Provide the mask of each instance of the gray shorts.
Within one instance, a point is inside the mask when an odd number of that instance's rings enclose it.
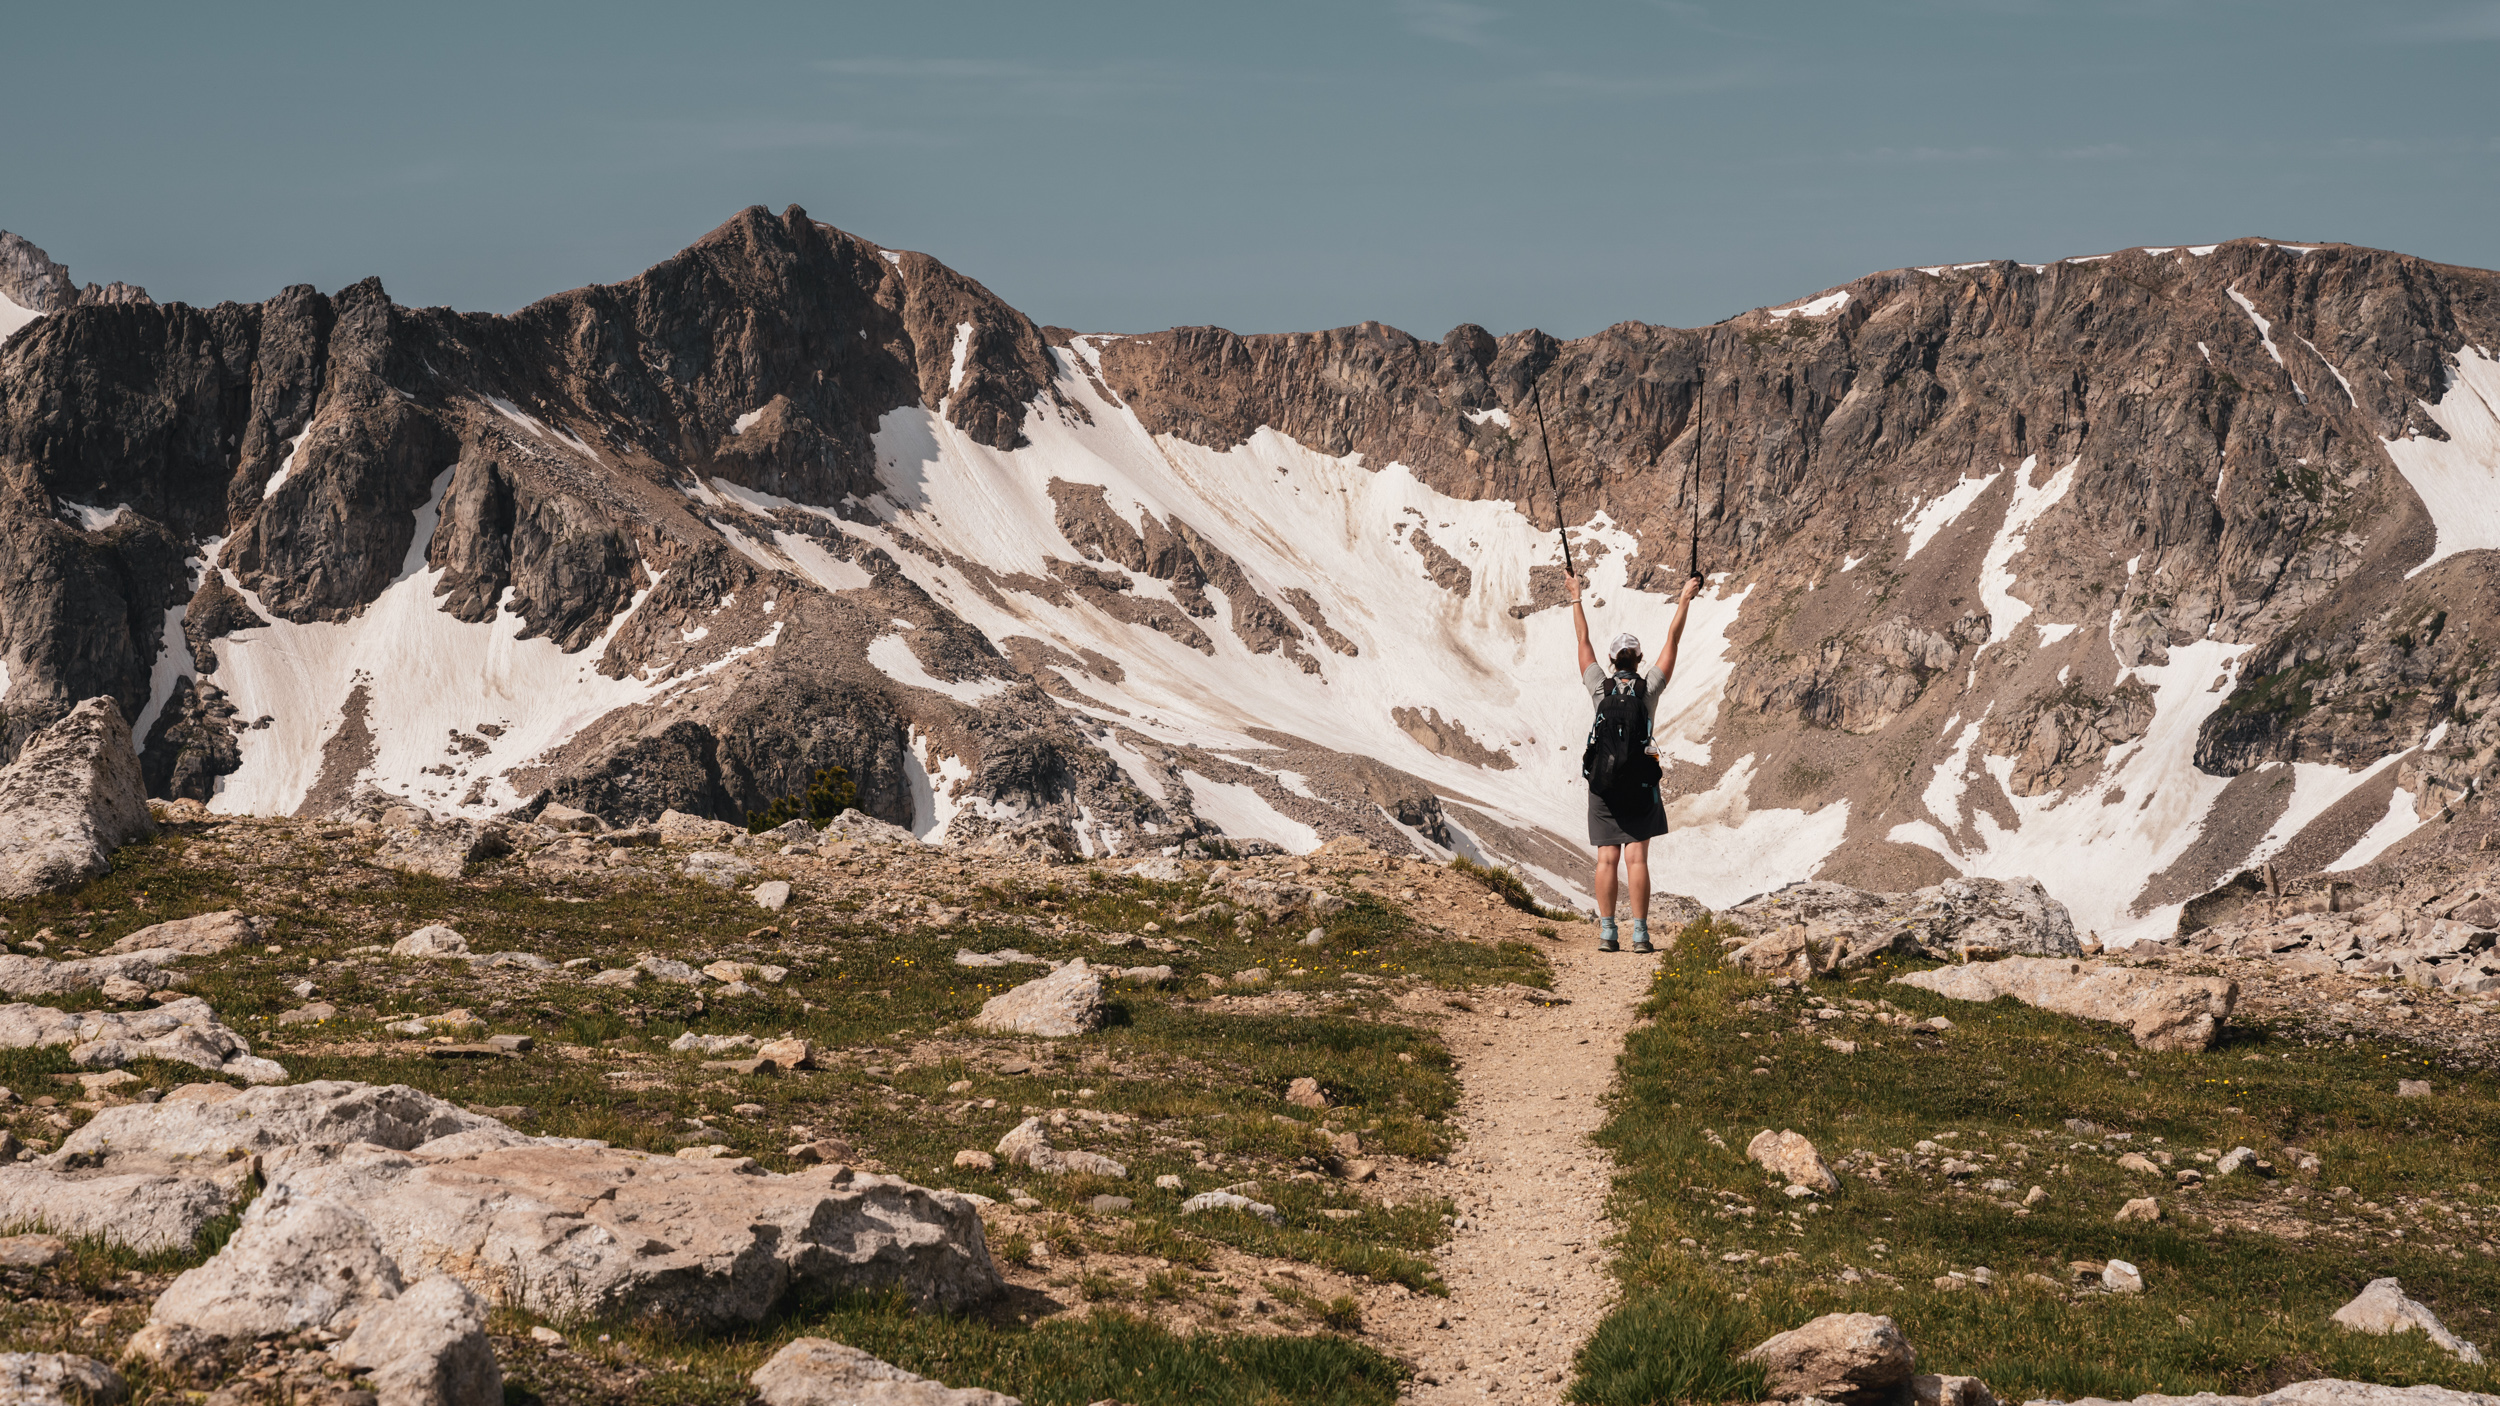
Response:
[[[1646,841],[1667,833],[1668,828],[1657,784],[1647,784],[1610,797],[1591,791],[1588,801],[1589,842],[1596,847],[1618,846]]]

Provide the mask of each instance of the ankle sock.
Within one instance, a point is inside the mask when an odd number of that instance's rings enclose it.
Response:
[[[1643,917],[1633,919],[1634,929],[1633,940],[1636,945],[1647,945],[1651,942],[1647,919]]]
[[[1612,942],[1617,939],[1618,930],[1617,919],[1611,916],[1600,917],[1600,933],[1601,941]]]

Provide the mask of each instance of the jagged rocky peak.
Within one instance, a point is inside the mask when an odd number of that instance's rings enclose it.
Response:
[[[83,305],[152,302],[143,288],[117,281],[102,286],[91,282],[82,289],[72,281],[67,268],[51,260],[45,251],[18,235],[0,229],[0,295],[23,310],[36,313],[52,313]],[[0,328],[0,335],[15,328]]]
[[[2367,249],[2260,241],[1890,271],[1696,330],[1623,323],[1575,340],[1462,325],[1431,342],[1377,323],[1270,337],[1199,327],[1130,336],[1042,328],[940,261],[757,207],[631,280],[563,292],[506,317],[398,307],[375,281],[245,305],[68,307],[0,351],[0,756],[84,697],[111,696],[132,722],[150,788],[229,810],[328,814],[379,792],[445,819],[481,820],[550,798],[623,822],[676,811],[736,818],[843,766],[865,810],[933,839],[1056,826],[1081,850],[1150,851],[1220,835],[1301,850],[1346,833],[1386,847],[1495,857],[1557,896],[1580,885],[1579,697],[1537,410],[1552,440],[1564,526],[1601,635],[1628,628],[1656,646],[1688,562],[1708,571],[1660,727],[1676,826],[1658,859],[1690,893],[1724,904],[1808,875],[1880,889],[2031,874],[2106,938],[2159,928],[2191,896],[2257,862],[2289,872],[2356,864],[2478,809],[2500,765],[2488,498],[2500,473],[2500,277]]]

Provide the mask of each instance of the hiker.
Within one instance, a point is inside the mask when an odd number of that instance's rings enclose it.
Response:
[[[1641,644],[1628,632],[1612,639],[1603,666],[1592,647],[1587,621],[1580,602],[1584,582],[1575,573],[1566,577],[1577,641],[1577,669],[1597,711],[1582,766],[1591,786],[1587,812],[1590,842],[1597,850],[1593,890],[1600,915],[1600,952],[1619,952],[1615,906],[1619,857],[1628,877],[1634,930],[1633,953],[1653,953],[1647,919],[1650,886],[1647,859],[1648,841],[1668,830],[1659,791],[1660,767],[1650,743],[1655,709],[1674,668],[1690,604],[1704,582],[1697,573],[1685,582],[1663,648],[1651,668],[1640,668]]]

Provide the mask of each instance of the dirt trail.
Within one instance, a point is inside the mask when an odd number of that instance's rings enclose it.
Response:
[[[1614,1169],[1610,1156],[1590,1144],[1635,1005],[1645,995],[1657,958],[1595,952],[1592,926],[1573,925],[1574,941],[1549,944],[1555,990],[1569,1005],[1489,1007],[1453,1018],[1444,1029],[1465,1091],[1455,1120],[1465,1136],[1449,1165],[1426,1173],[1421,1185],[1452,1198],[1465,1221],[1439,1262],[1451,1299],[1416,1297],[1381,1306],[1371,1325],[1376,1343],[1420,1367],[1406,1399],[1426,1406],[1496,1397],[1559,1406],[1573,1357],[1615,1299],[1604,1243],[1617,1227],[1603,1212]]]

